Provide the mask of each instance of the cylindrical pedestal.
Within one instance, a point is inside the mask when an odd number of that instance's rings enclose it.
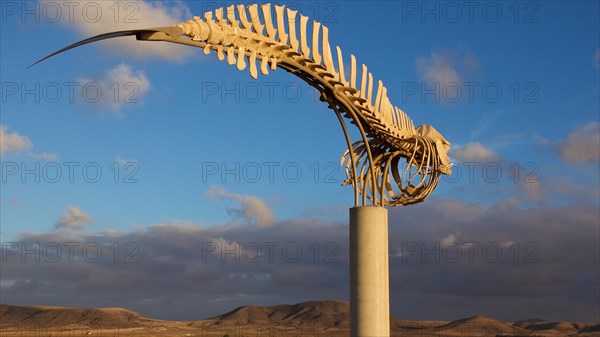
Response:
[[[388,212],[384,207],[370,206],[363,206],[350,209],[350,313],[350,327],[351,337],[388,337],[390,333],[389,308],[388,226]]]

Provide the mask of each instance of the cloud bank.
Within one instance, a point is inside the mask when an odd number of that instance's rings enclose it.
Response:
[[[269,217],[270,226],[232,226],[228,223],[209,226],[186,223],[158,224],[130,231],[90,233],[78,231],[51,231],[44,233],[22,233],[18,242],[4,242],[2,246],[2,302],[25,305],[59,305],[89,307],[126,307],[152,317],[171,319],[199,319],[222,313],[244,304],[262,305],[299,302],[314,299],[348,299],[348,228],[346,222],[332,222],[303,217],[277,220]],[[522,208],[513,200],[487,206],[446,199],[433,199],[424,204],[390,210],[390,282],[392,314],[405,319],[457,319],[477,314],[490,316],[509,321],[533,317],[555,320],[594,321],[598,316],[599,282],[598,261],[599,212],[596,201],[565,206]],[[264,201],[213,188],[207,194],[236,201],[240,212],[261,221]],[[92,216],[70,207],[60,220],[66,226],[78,228],[89,222]],[[30,252],[23,257],[22,246]]]

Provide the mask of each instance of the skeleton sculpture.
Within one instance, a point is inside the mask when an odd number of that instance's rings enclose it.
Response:
[[[355,55],[350,56],[349,74],[340,47],[336,47],[337,63],[336,67],[330,45],[328,28],[313,20],[311,37],[308,32],[308,18],[300,14],[297,27],[297,11],[286,9],[282,6],[274,6],[275,21],[270,4],[245,6],[240,4],[205,13],[204,20],[197,16],[192,20],[168,27],[112,32],[83,40],[47,56],[33,65],[61,52],[88,43],[115,37],[134,35],[139,40],[172,42],[202,48],[207,56],[212,49],[220,60],[225,60],[241,71],[248,67],[252,78],[257,78],[259,69],[263,75],[280,67],[304,80],[320,92],[322,101],[326,101],[337,116],[342,127],[348,148],[342,157],[341,165],[345,165],[347,178],[344,183],[353,185],[355,193],[355,206],[367,205],[367,197],[375,206],[392,206],[413,204],[423,201],[436,187],[442,174],[451,174],[451,164],[447,155],[450,145],[432,126],[426,124],[415,128],[410,118],[399,108],[391,104],[387,96],[387,91],[381,81],[377,81],[377,90],[373,91],[375,82],[372,75],[363,63],[359,77]],[[361,139],[352,144],[344,118],[358,127]],[[403,180],[401,176],[402,166],[408,173]],[[397,188],[392,186],[390,174]]]

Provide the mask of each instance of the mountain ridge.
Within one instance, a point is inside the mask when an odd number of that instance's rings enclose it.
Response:
[[[224,327],[228,326],[297,327],[316,326],[320,329],[344,333],[349,331],[349,316],[350,308],[348,302],[336,300],[319,300],[290,304],[281,304],[268,306],[244,305],[222,314],[201,320],[189,321],[171,321],[149,318],[129,309],[117,308],[76,308],[52,306],[20,306],[0,304],[0,321],[5,325],[33,326],[54,329],[68,327],[74,329],[137,329],[147,334],[151,331],[162,331],[161,336],[171,329],[181,332],[202,327]],[[484,316],[477,315],[461,319],[450,321],[409,321],[390,316],[390,325],[393,336],[429,335],[438,336],[469,332],[471,336],[546,336],[550,337],[573,336],[589,337],[600,336],[600,325],[596,323],[566,322],[547,322],[541,319],[529,319],[509,323]]]

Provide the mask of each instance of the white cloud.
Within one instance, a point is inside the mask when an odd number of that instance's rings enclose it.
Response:
[[[79,207],[75,206],[69,206],[66,210],[61,216],[55,225],[55,229],[73,229],[78,230],[82,229],[87,225],[91,224],[93,221],[92,217],[87,213],[83,212]]]
[[[522,194],[526,199],[530,201],[539,202],[544,200],[544,189],[539,179],[535,178],[530,178],[525,181],[519,183],[519,187]]]
[[[4,156],[11,153],[15,153],[31,149],[33,145],[27,137],[19,135],[17,132],[8,132],[8,126],[0,125],[0,155]]]
[[[0,125],[0,156],[4,156],[13,153],[17,153],[27,151],[33,147],[33,143],[29,139],[29,138],[21,135],[16,132],[8,132],[8,127],[4,125]],[[56,160],[58,157],[58,155],[53,153],[39,153],[27,152],[27,155],[32,158],[37,160],[50,161]]]
[[[96,78],[82,78],[78,80],[80,83],[80,101],[94,107],[98,110],[107,111],[121,117],[121,110],[123,107],[142,103],[144,97],[151,88],[150,82],[143,71],[135,71],[128,65],[122,63],[100,75]]]
[[[446,84],[454,82],[458,83],[460,79],[459,73],[455,70],[453,57],[449,54],[440,55],[440,54],[434,52],[428,57],[423,56],[418,58],[417,63],[417,70],[421,80],[431,83],[439,83],[442,87]]]
[[[444,87],[451,83],[455,85],[461,86],[466,77],[471,73],[481,68],[480,62],[474,54],[470,53],[460,54],[453,51],[446,51],[441,53],[433,52],[428,56],[419,56],[416,63],[416,68],[420,81],[426,82],[436,87],[436,90],[443,91],[447,89]]]
[[[46,161],[55,161],[58,159],[58,155],[54,153],[49,153],[43,152],[45,153],[38,153],[40,154],[34,153],[30,153],[29,156],[34,159]]]
[[[589,162],[600,163],[600,122],[594,121],[588,123],[572,132],[565,141],[558,143],[557,151],[562,161],[573,163],[580,163]]]
[[[478,142],[473,142],[467,144],[460,148],[452,150],[450,154],[453,158],[457,159],[462,162],[481,162],[490,161],[498,159],[498,155]]]
[[[600,68],[600,48],[598,48],[594,54],[593,59],[593,63],[596,68]]]
[[[500,246],[504,249],[509,249],[514,246],[519,243],[518,242],[513,240],[509,240],[509,241],[500,242]]]
[[[266,227],[270,226],[274,223],[275,218],[270,208],[266,204],[265,202],[255,196],[230,193],[226,191],[222,188],[213,186],[205,192],[205,196],[230,199],[238,202],[240,207],[239,209],[228,209],[229,213],[243,219],[246,223],[260,227]]]
[[[462,64],[465,70],[469,71],[472,70],[478,70],[482,67],[478,59],[475,55],[471,53],[467,53],[464,57],[462,61]]]
[[[160,1],[128,1],[124,2],[106,1],[97,1],[85,0],[74,2],[67,0],[41,0],[42,7],[45,2],[50,2],[61,9],[64,14],[60,18],[60,22],[77,31],[87,38],[92,36],[115,31],[168,26],[191,19],[192,15],[190,10],[182,1],[171,1],[167,3]],[[112,39],[104,44],[113,51],[133,55],[138,58],[157,57],[177,61],[181,60],[193,52],[192,48],[171,44],[155,42],[137,42],[134,37]],[[73,7],[72,15],[68,14]]]
[[[138,164],[138,161],[134,159],[126,159],[119,156],[117,156],[115,160],[116,163],[122,168],[126,165],[131,164],[135,165]]]
[[[453,234],[452,233],[447,236],[443,238],[440,242],[440,243],[442,247],[446,247],[452,244],[454,244],[458,243],[458,239],[460,235],[459,233]]]

